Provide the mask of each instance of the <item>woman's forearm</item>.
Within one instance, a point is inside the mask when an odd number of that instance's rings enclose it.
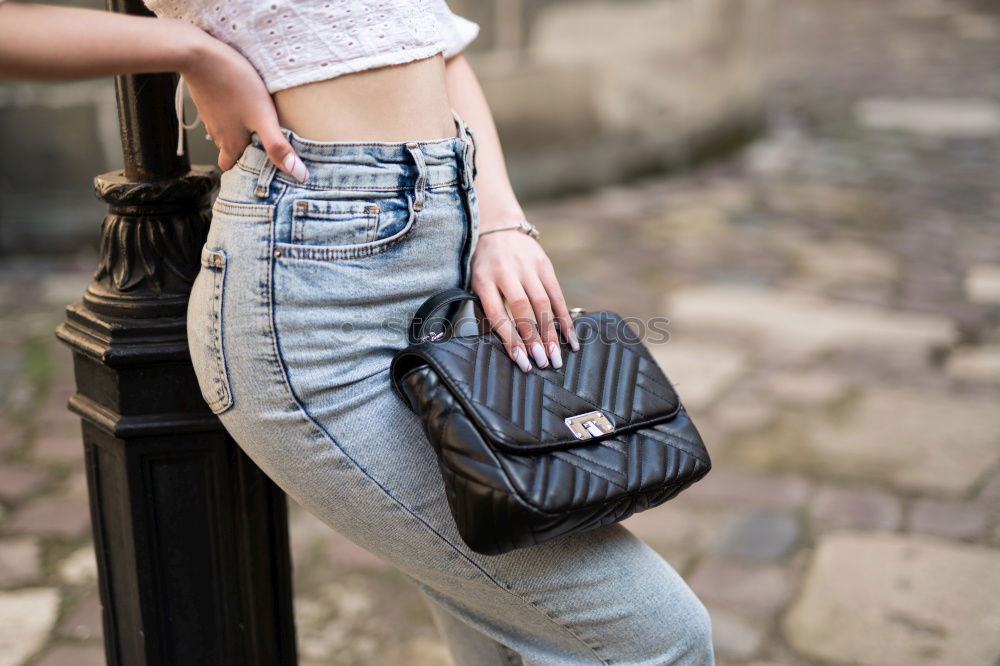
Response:
[[[476,158],[477,174],[475,185],[480,209],[480,226],[482,230],[519,223],[525,217],[511,185],[495,124],[490,108],[477,78],[465,57],[460,54],[446,60],[446,84],[451,104],[476,134],[477,150]]]
[[[197,58],[200,49],[210,47],[207,35],[188,23],[176,20],[131,16],[89,9],[52,6],[8,1],[0,4],[0,79],[31,80],[65,80],[91,78],[120,74],[183,71]]]
[[[223,170],[231,169],[250,141],[251,131],[258,134],[270,159],[279,169],[302,183],[308,178],[308,172],[282,133],[271,97],[257,71],[239,52],[187,22],[174,19],[131,16],[95,10],[22,3],[4,2],[0,4],[0,79],[37,80],[70,80],[122,74],[177,72],[183,74],[207,130],[220,150],[218,165]]]

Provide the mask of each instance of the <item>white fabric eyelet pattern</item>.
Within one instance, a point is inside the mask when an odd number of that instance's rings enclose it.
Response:
[[[242,53],[259,72],[269,92],[336,77],[342,74],[422,59],[443,52],[445,59],[457,54],[479,35],[479,25],[451,12],[445,0],[144,0],[146,6],[158,16],[188,21]],[[178,85],[175,101],[179,125],[183,128],[194,127],[183,124],[183,80]],[[183,140],[179,137],[178,154],[183,154]]]

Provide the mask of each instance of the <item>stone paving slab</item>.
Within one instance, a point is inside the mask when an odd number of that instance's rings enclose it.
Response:
[[[972,539],[985,533],[991,517],[985,508],[972,502],[945,501],[929,499],[923,499],[915,502],[909,517],[909,524],[912,531],[956,539]]]
[[[69,539],[84,537],[90,529],[89,506],[76,498],[58,495],[44,498],[29,504],[12,513],[11,517],[3,526],[3,531],[14,534],[28,534]]]
[[[41,544],[38,539],[31,537],[20,537],[0,540],[0,588],[8,588],[19,587],[37,581],[41,576]]]
[[[721,608],[708,607],[712,622],[712,630],[713,642],[717,657],[743,660],[751,658],[759,652],[764,643],[766,633],[759,621],[755,623],[751,620]]]
[[[792,573],[785,567],[773,564],[734,563],[717,557],[708,557],[701,561],[688,580],[689,585],[705,601],[753,617],[770,615],[781,610],[793,594],[794,580]]]
[[[716,468],[700,482],[687,490],[680,501],[721,506],[736,506],[794,510],[803,505],[811,493],[812,485],[808,480],[792,475],[756,474],[740,470],[722,467]]]
[[[995,593],[983,594],[983,590],[1000,590],[1000,561],[995,550],[922,537],[844,532],[825,536],[820,540],[801,593],[783,620],[783,632],[792,646],[804,655],[828,662],[878,666],[982,666],[995,663],[1000,656],[1000,610]]]
[[[902,500],[890,493],[872,487],[838,486],[826,485],[816,491],[809,508],[809,522],[815,531],[824,531],[836,528],[853,528],[875,530],[894,530],[899,528],[902,522],[903,510]]]
[[[697,412],[710,406],[748,367],[747,355],[730,345],[715,344],[685,339],[659,343],[646,343],[655,359],[663,367],[671,382],[675,387],[686,408],[693,412]]]
[[[888,485],[903,491],[960,496],[969,492],[1000,459],[1000,410],[995,409],[996,397],[934,393],[897,387],[873,387],[862,395],[856,403],[844,409],[816,418],[789,418],[779,430],[755,436],[744,445],[739,454],[741,459],[756,465],[798,469],[846,480]]]
[[[1000,384],[1000,345],[991,345],[993,346],[962,349],[956,349],[948,357],[946,369],[947,374],[956,379],[970,382]]]
[[[26,588],[0,594],[0,663],[16,666],[43,646],[56,620],[59,601],[59,592],[55,588]]]
[[[955,331],[951,322],[945,318],[902,312],[894,313],[868,306],[829,301],[807,293],[746,286],[703,284],[676,290],[665,299],[664,308],[679,334],[708,330],[730,332],[740,338],[752,333],[759,343],[787,355],[804,356],[844,347],[863,347],[926,355],[933,350],[950,346],[955,341]]]
[[[755,561],[780,560],[791,554],[797,545],[801,536],[801,525],[796,516],[785,512],[756,509],[754,510],[738,510],[728,514],[718,527],[710,547],[711,552],[732,559]]]
[[[92,588],[81,598],[76,600],[65,613],[60,620],[57,630],[58,636],[75,641],[88,641],[99,642],[103,634],[100,599],[96,589]]]
[[[84,645],[62,644],[54,647],[45,653],[35,666],[106,666],[107,663],[102,645]]]
[[[46,485],[50,478],[46,471],[35,466],[8,462],[0,460],[0,500],[15,503],[40,490]]]
[[[988,99],[914,99],[883,98],[861,100],[855,108],[855,115],[860,123],[873,129],[903,131],[930,136],[956,138],[979,138],[990,137],[1000,134],[1000,105]]]
[[[970,267],[966,275],[965,282],[965,289],[969,299],[974,302],[994,304],[1000,304],[1000,264],[980,264]]]
[[[88,544],[72,553],[58,564],[58,569],[61,580],[72,585],[85,585],[95,583],[97,579],[97,568],[95,551],[92,546]]]

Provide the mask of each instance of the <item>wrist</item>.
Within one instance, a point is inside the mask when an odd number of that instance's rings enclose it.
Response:
[[[480,214],[480,232],[498,228],[507,227],[520,224],[526,217],[522,211],[518,210],[500,214],[486,215]]]
[[[518,232],[523,233],[536,240],[540,237],[540,232],[531,222],[525,219],[521,219],[518,223],[504,226],[492,227],[485,229],[480,229],[479,234],[480,238],[487,234],[496,233],[501,233],[507,231]]]
[[[179,20],[170,20],[174,23],[170,27],[176,38],[172,41],[178,51],[173,55],[178,65],[173,69],[188,78],[192,74],[196,74],[215,60],[219,44],[217,40],[195,26],[185,21]]]

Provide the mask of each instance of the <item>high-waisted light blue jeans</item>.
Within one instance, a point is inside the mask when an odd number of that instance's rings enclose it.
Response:
[[[473,183],[475,137],[455,112],[456,137],[412,142],[314,142],[285,131],[311,174],[307,184],[297,184],[269,163],[256,135],[236,166],[224,175],[187,313],[191,355],[204,398],[242,449],[291,497],[343,535],[397,567],[421,589],[458,666],[616,664],[701,666],[713,663],[708,614],[686,584],[659,555],[619,523],[497,556],[478,555],[464,545],[453,522],[435,455],[417,419],[390,389],[388,367],[393,353],[406,345],[405,327],[417,307],[431,294],[447,287],[468,286],[471,255],[478,235],[478,207]]]

